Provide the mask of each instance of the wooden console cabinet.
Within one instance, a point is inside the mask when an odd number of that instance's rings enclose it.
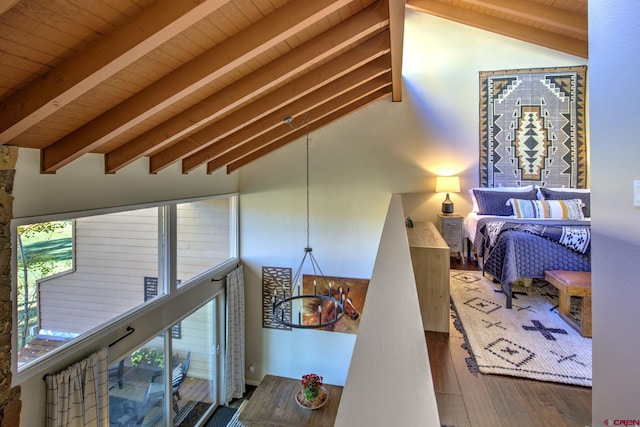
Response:
[[[407,229],[407,234],[423,322],[424,330],[438,332],[449,333],[450,314],[449,310],[450,298],[449,286],[450,280],[450,247],[440,234],[433,222],[414,222],[414,227]]]

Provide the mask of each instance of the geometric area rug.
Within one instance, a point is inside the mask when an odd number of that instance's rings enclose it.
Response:
[[[514,297],[512,309],[505,308],[505,295],[498,292],[500,288],[478,271],[451,270],[450,293],[456,321],[463,330],[472,357],[471,362],[481,373],[506,375],[539,380],[591,387],[592,383],[592,340],[582,336],[559,317],[553,305],[533,286],[514,286]]]

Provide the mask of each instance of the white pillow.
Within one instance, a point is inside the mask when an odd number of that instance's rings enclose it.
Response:
[[[488,191],[507,192],[527,192],[533,190],[534,186],[532,185],[529,185],[521,187],[498,187],[484,188],[480,187],[472,188],[468,190],[471,197],[472,203],[473,204],[472,211],[474,214],[480,211],[477,201],[475,197],[474,190]]]
[[[524,200],[511,198],[507,203],[511,205],[513,209],[515,218],[543,218],[564,219],[583,220],[584,217],[582,209],[583,203],[580,199],[556,200]]]

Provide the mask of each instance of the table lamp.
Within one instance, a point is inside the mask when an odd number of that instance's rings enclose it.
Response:
[[[445,215],[449,215],[453,214],[454,210],[454,206],[453,202],[449,199],[449,193],[460,192],[460,184],[458,176],[438,176],[436,180],[436,185],[435,192],[446,192],[446,197],[442,204],[442,213]]]

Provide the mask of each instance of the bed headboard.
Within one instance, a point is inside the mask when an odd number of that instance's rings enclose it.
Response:
[[[514,187],[532,184],[545,187],[588,188],[587,175],[587,153],[585,121],[586,66],[480,72],[480,187]]]

